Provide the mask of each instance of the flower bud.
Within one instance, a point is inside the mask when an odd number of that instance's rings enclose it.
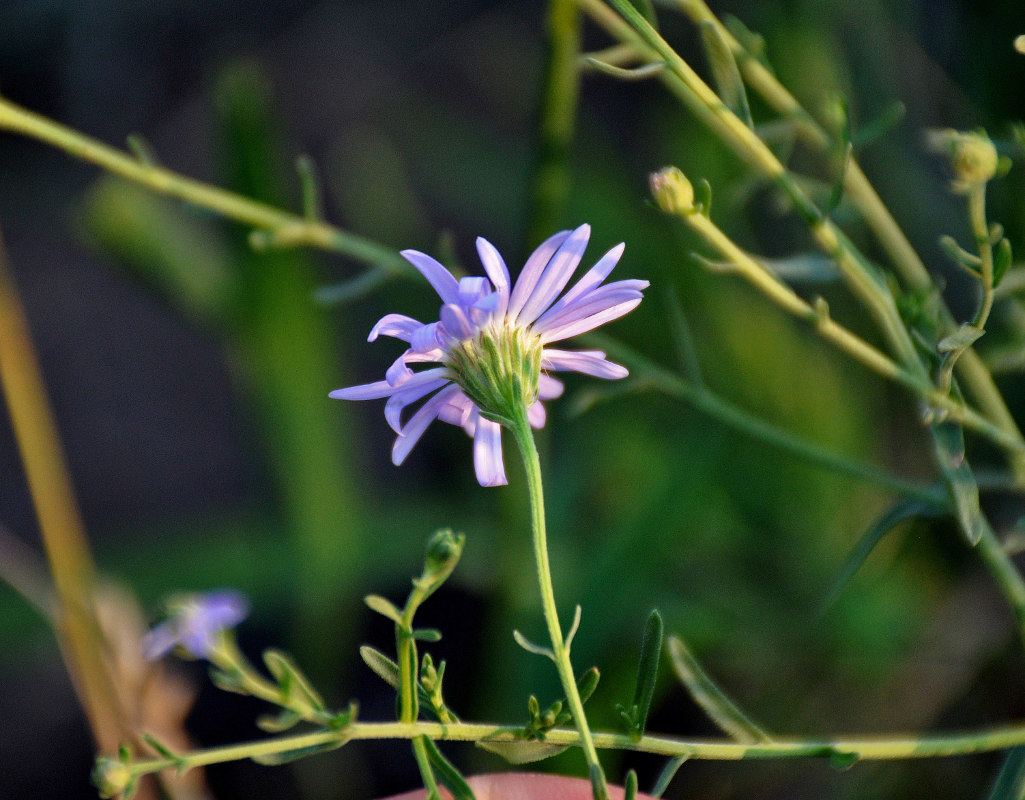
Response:
[[[669,166],[649,176],[650,190],[655,201],[663,212],[677,215],[691,213],[694,209],[694,191],[693,186],[681,170],[674,166]]]
[[[134,779],[132,772],[125,763],[118,759],[107,757],[98,759],[92,773],[92,780],[102,798],[111,798],[125,791],[132,783]]]
[[[984,132],[961,132],[950,129],[927,132],[927,143],[932,150],[945,155],[949,158],[955,181],[955,187],[962,190],[987,183],[996,176],[1000,165],[999,156],[993,143]]]

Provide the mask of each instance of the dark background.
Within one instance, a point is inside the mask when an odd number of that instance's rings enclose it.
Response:
[[[370,590],[401,602],[431,530],[449,525],[469,535],[464,560],[448,587],[427,605],[421,621],[446,633],[431,653],[449,660],[448,702],[466,718],[519,722],[531,691],[548,703],[558,692],[554,671],[512,644],[510,629],[542,637],[521,471],[507,442],[510,488],[480,489],[473,478],[469,440],[454,427],[435,425],[400,470],[391,466],[381,405],[328,402],[333,387],[377,379],[400,350],[394,342],[364,343],[373,321],[393,310],[429,319],[437,304],[419,282],[395,281],[356,302],[328,307],[313,301],[313,290],[353,278],[363,266],[316,252],[253,255],[239,228],[104,180],[97,169],[32,141],[1,135],[0,222],[26,307],[97,563],[105,577],[131,589],[147,617],[171,592],[233,585],[249,594],[255,611],[239,635],[251,656],[272,645],[291,649],[337,705],[357,697],[365,719],[391,717],[393,702],[355,655],[360,641],[390,648],[390,633],[359,601]],[[646,613],[656,605],[727,689],[770,731],[790,735],[953,728],[1019,719],[1025,712],[1020,648],[1009,612],[949,522],[907,525],[887,539],[832,607],[821,610],[848,550],[895,498],[852,478],[822,471],[725,428],[668,395],[630,385],[578,415],[597,382],[572,380],[542,436],[556,592],[565,613],[580,601],[585,619],[574,650],[577,667],[600,664],[604,680],[590,707],[596,727],[615,724],[615,703],[629,700],[637,642]],[[109,2],[0,3],[0,92],[12,100],[113,145],[140,131],[172,170],[298,207],[293,156],[309,152],[319,165],[328,220],[388,246],[451,254],[474,272],[473,236],[484,235],[516,266],[525,256],[543,41],[542,4],[531,2]],[[738,405],[839,452],[929,482],[932,462],[908,397],[845,360],[737,282],[703,273],[687,254],[699,245],[645,203],[647,173],[670,162],[715,186],[714,219],[746,248],[775,257],[803,251],[808,241],[780,204],[654,82],[624,84],[593,74],[584,84],[572,157],[572,191],[559,225],[593,224],[589,263],[619,240],[628,246],[616,275],[652,281],[645,304],[609,331],[661,363],[676,365],[668,310],[674,297],[687,315],[707,385]],[[1019,2],[762,2],[713,3],[764,35],[777,74],[815,112],[832,90],[845,93],[856,121],[867,125],[897,99],[907,106],[903,122],[858,157],[961,313],[971,309],[971,292],[943,260],[935,239],[945,232],[967,241],[963,202],[947,192],[943,170],[922,148],[923,127],[984,127],[1002,141],[1025,110],[1025,60],[1010,45],[1025,26]],[[89,798],[90,743],[50,630],[27,602],[0,584],[0,796]],[[1000,759],[987,756],[921,763],[862,765],[842,774],[819,762],[685,765],[667,797],[984,797]],[[233,765],[207,772],[216,797],[368,798],[414,786],[419,778],[406,744],[345,747],[288,769]],[[259,706],[206,687],[200,667],[187,664],[185,674],[202,689],[188,728],[204,746],[250,738]],[[39,551],[34,516],[9,428],[0,425],[0,514],[5,538]],[[650,728],[684,736],[715,733],[665,669]],[[991,214],[1025,250],[1021,165],[991,191]],[[1006,305],[990,338],[1013,355],[1025,340],[1019,306]],[[705,71],[690,25],[665,10],[663,33]],[[662,766],[657,759],[608,757],[610,776],[635,766],[648,787]],[[455,746],[446,750],[470,772],[503,768],[494,756]],[[862,332],[869,328],[839,287],[824,287],[832,308]],[[985,496],[997,524],[1015,522],[1015,497]],[[1002,378],[1012,407],[1021,411],[1020,378]],[[580,758],[562,757],[553,767],[579,773]],[[6,577],[29,573],[9,558]],[[976,466],[1000,465],[983,450]],[[588,43],[606,42],[588,25]]]

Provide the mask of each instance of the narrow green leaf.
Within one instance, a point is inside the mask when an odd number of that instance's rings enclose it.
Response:
[[[818,283],[830,283],[840,279],[840,273],[834,260],[824,255],[808,252],[784,258],[773,258],[759,257],[758,261],[777,277],[789,283],[799,283],[803,284]]]
[[[608,63],[592,56],[587,56],[583,59],[587,65],[595,70],[624,81],[636,81],[648,79],[661,73],[665,68],[665,64],[661,61],[630,68],[622,67]]]
[[[230,672],[217,668],[211,667],[209,671],[209,676],[213,684],[218,688],[222,690],[237,693],[245,693],[242,687],[243,683],[241,674],[236,670]]]
[[[173,751],[154,736],[152,734],[144,733],[141,738],[154,749],[159,755],[177,762],[181,762],[181,756]]]
[[[950,423],[942,423],[930,426],[937,464],[942,472],[955,518],[969,546],[975,546],[989,529],[989,525],[981,511],[978,486],[966,458],[963,431],[960,426]]]
[[[1013,258],[1011,244],[1008,239],[1004,238],[997,243],[994,255],[993,280],[993,288],[995,289],[1001,282],[1011,266]]]
[[[643,16],[647,22],[651,25],[653,29],[658,30],[658,20],[654,5],[652,0],[629,0],[632,4]]]
[[[754,127],[744,85],[732,52],[719,27],[714,22],[707,21],[700,23],[702,39],[718,94],[728,108],[753,130]]]
[[[988,800],[1025,800],[1025,747],[1019,746],[1008,751],[994,784]]]
[[[937,344],[937,350],[941,353],[962,350],[970,346],[982,336],[985,332],[984,330],[968,323],[964,323],[953,333],[941,339]]]
[[[945,235],[940,237],[939,244],[944,253],[950,258],[953,263],[978,277],[981,260],[978,255],[969,252],[962,248],[952,236]]]
[[[700,365],[692,333],[675,289],[668,289],[664,294],[670,328],[683,375],[699,387],[704,386]]]
[[[251,756],[251,760],[259,764],[267,766],[276,766],[292,762],[312,755],[337,749],[345,744],[345,739],[322,743],[276,753]]]
[[[438,779],[453,795],[453,800],[475,800],[475,796],[471,788],[460,773],[445,757],[437,747],[434,741],[424,737],[428,758]]]
[[[577,682],[578,692],[582,704],[586,703],[593,694],[597,687],[600,677],[600,673],[597,667],[591,667],[581,675]]]
[[[856,130],[852,132],[852,141],[855,146],[860,149],[877,142],[897,126],[904,119],[906,112],[906,106],[899,101],[891,101],[877,117],[864,124],[860,124]]]
[[[365,645],[360,647],[360,655],[368,667],[392,688],[397,688],[399,681],[399,669],[397,664],[375,648]]]
[[[290,709],[284,709],[278,714],[269,714],[260,716],[256,721],[257,726],[263,730],[270,733],[279,733],[294,727],[302,718],[299,714]]]
[[[383,267],[373,267],[364,271],[357,276],[349,280],[318,288],[314,293],[314,302],[323,305],[341,305],[361,299],[383,286],[393,278],[393,273]]]
[[[535,740],[499,741],[482,740],[475,744],[480,748],[500,756],[511,764],[518,765],[536,762],[558,755],[568,749],[569,745],[557,745]]]
[[[624,800],[636,800],[638,789],[638,781],[636,771],[632,769],[627,772],[624,788]]]
[[[436,629],[415,629],[412,634],[413,638],[419,641],[431,643],[437,642],[441,640],[442,636],[441,632]]]
[[[323,711],[325,707],[323,699],[304,674],[288,655],[275,649],[267,649],[263,655],[263,659],[268,669],[278,682],[285,697],[298,695],[316,711]]]
[[[939,501],[935,505],[912,499],[898,501],[887,510],[862,536],[848,555],[841,568],[832,588],[823,604],[823,610],[832,605],[843,589],[864,564],[879,542],[902,522],[913,519],[935,517],[945,514],[947,510]]]
[[[366,596],[364,599],[365,604],[372,610],[391,620],[399,625],[403,625],[402,615],[398,608],[390,601],[379,595],[372,594]]]
[[[668,648],[671,661],[679,678],[696,702],[719,727],[738,742],[748,744],[763,743],[771,740],[767,733],[742,712],[712,680],[706,673],[679,637],[671,636],[668,639]]]
[[[530,653],[546,657],[554,661],[555,657],[551,649],[532,643],[517,630],[513,630],[513,635],[514,639],[519,646]]]
[[[656,608],[649,615],[643,633],[634,694],[632,704],[635,710],[633,735],[639,738],[643,734],[654,691],[664,635],[664,624],[660,614]]]
[[[660,798],[664,793],[680,768],[689,759],[689,755],[685,755],[675,757],[669,760],[663,769],[658,778],[655,785],[650,794],[653,798]]]

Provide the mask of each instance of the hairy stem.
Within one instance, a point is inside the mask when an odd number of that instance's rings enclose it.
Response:
[[[548,627],[553,657],[588,763],[596,800],[608,800],[608,791],[590,730],[587,722],[570,659],[569,648],[563,637],[554,596],[546,539],[546,526],[540,460],[526,414],[526,407],[521,405],[518,416],[509,426],[521,452],[525,469],[530,500],[534,551],[544,616]]]

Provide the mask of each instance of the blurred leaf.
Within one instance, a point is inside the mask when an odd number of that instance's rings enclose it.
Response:
[[[811,252],[797,254],[786,258],[773,258],[759,257],[758,261],[765,266],[780,279],[789,283],[823,283],[837,281],[841,275],[833,260],[827,256]]]
[[[943,474],[957,523],[969,545],[974,547],[990,527],[983,514],[980,507],[978,486],[965,456],[964,436],[961,427],[952,423],[941,423],[930,426],[937,463]]]
[[[703,21],[700,25],[702,39],[713,77],[717,92],[728,108],[753,130],[754,126],[743,81],[732,52],[717,24]]]
[[[224,239],[210,222],[190,213],[179,203],[157,195],[137,185],[115,177],[107,177],[97,182],[86,196],[81,211],[81,220],[89,236],[103,249],[122,261],[144,281],[152,286],[185,313],[206,325],[223,326],[227,324],[237,288],[236,276],[231,269],[231,255]]]
[[[303,673],[288,655],[275,649],[268,649],[263,654],[263,660],[268,669],[277,681],[285,698],[299,697],[317,711],[324,711],[324,704],[322,698]]]
[[[735,703],[722,691],[706,673],[686,646],[682,639],[671,635],[668,639],[669,656],[679,678],[695,701],[720,728],[738,742],[751,744],[770,741],[768,734],[737,707]]]
[[[656,681],[663,639],[664,627],[661,615],[657,609],[652,611],[647,620],[643,634],[633,698],[630,709],[619,708],[621,716],[626,720],[631,735],[638,739],[643,735]]]
[[[526,741],[506,741],[500,742],[483,740],[476,743],[479,748],[500,756],[511,764],[517,765],[536,762],[558,755],[568,749],[569,745],[556,745],[534,740]]]
[[[990,794],[988,800],[1025,800],[1025,747],[1019,746],[1008,751]]]
[[[690,757],[685,755],[676,757],[669,760],[660,774],[650,794],[653,798],[660,798],[668,787],[673,778],[681,767]]]
[[[902,522],[913,519],[941,516],[949,512],[942,504],[928,504],[916,499],[899,500],[877,520],[862,536],[848,555],[823,606],[827,608],[834,602],[844,588],[866,561],[879,542]]]
[[[345,740],[338,740],[294,749],[276,753],[251,756],[251,760],[259,764],[267,766],[275,766],[288,763],[317,754],[337,749],[345,744]]]
[[[475,800],[474,793],[461,774],[445,757],[440,751],[434,741],[424,736],[428,758],[437,778],[453,794],[453,800]]]
[[[390,601],[379,595],[372,594],[366,596],[364,599],[365,604],[372,610],[391,620],[398,625],[405,625],[403,620],[401,611]]]
[[[964,323],[953,333],[941,339],[937,344],[937,350],[941,353],[945,353],[953,351],[962,350],[970,346],[982,336],[986,331],[968,323]]]
[[[1004,238],[997,243],[994,255],[993,278],[993,288],[998,287],[1012,264],[1013,260],[1011,244],[1008,239]]]
[[[256,719],[256,724],[260,729],[270,733],[280,733],[293,727],[301,721],[302,717],[297,713],[289,709],[282,709],[280,713],[263,715]]]

